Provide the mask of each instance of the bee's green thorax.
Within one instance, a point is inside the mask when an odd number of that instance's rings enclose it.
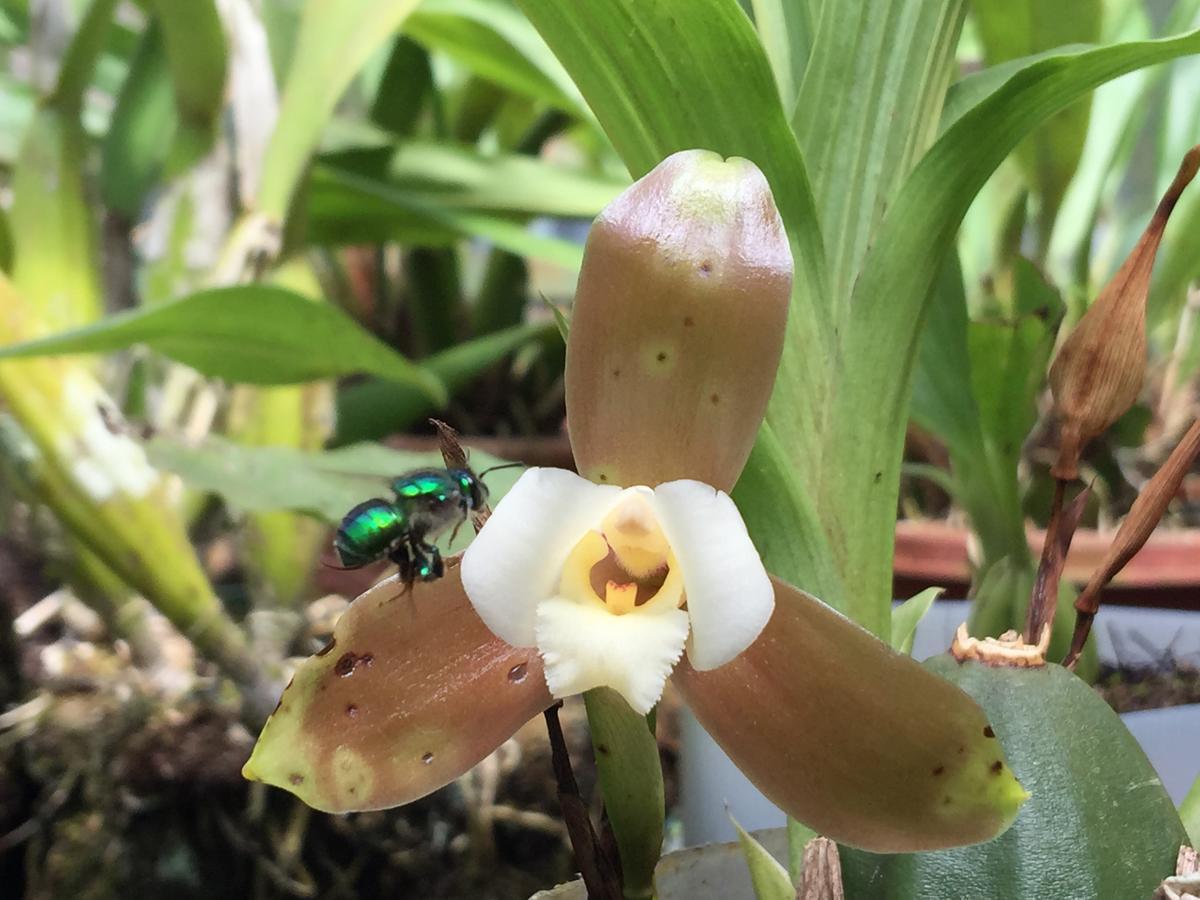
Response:
[[[434,470],[426,471],[422,470],[408,474],[394,481],[392,487],[398,498],[407,499],[429,498],[444,501],[459,488],[444,470],[440,471]]]

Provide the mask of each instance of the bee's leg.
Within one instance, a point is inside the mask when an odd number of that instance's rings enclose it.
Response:
[[[441,578],[444,573],[444,564],[439,549],[431,544],[423,541],[414,545],[415,572],[416,576],[425,581],[432,581]]]
[[[400,581],[404,584],[406,592],[411,590],[417,568],[413,550],[407,541],[400,541],[392,549],[389,554],[389,559],[398,567]]]

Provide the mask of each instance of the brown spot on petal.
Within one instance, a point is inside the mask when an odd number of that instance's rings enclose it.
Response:
[[[683,325],[686,327],[691,327],[695,324],[694,319],[690,316],[686,316],[683,320]]]
[[[989,771],[994,775],[998,775],[1002,772],[1004,767],[1002,762],[1000,760],[996,760],[990,767]]]
[[[992,727],[989,725],[984,727],[983,732],[985,738],[995,738],[995,733]]]
[[[356,704],[348,704],[345,709],[346,715],[351,718],[355,718],[358,714],[359,710]]]
[[[507,676],[510,682],[519,683],[523,682],[527,676],[529,666],[525,663],[521,663],[512,667],[509,671]]]
[[[299,785],[303,784],[305,780],[304,776],[298,773],[294,773],[289,776],[289,780],[292,785]]]
[[[714,393],[710,395],[710,400],[713,405],[717,405],[720,401],[720,397],[718,393]]]
[[[932,770],[933,776],[941,776],[945,771],[945,765],[939,765]]]

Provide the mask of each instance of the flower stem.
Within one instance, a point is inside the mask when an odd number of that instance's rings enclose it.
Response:
[[[589,898],[596,900],[621,900],[620,878],[616,866],[600,844],[588,814],[587,807],[580,795],[558,716],[558,711],[562,705],[560,701],[544,711],[552,756],[552,763],[557,784],[561,810],[568,834]]]

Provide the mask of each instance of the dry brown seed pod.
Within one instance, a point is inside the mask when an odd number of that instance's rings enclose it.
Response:
[[[1200,144],[1186,154],[1178,172],[1134,249],[1082,318],[1061,347],[1050,369],[1050,384],[1061,429],[1059,454],[1052,471],[1056,478],[1067,480],[1077,478],[1079,458],[1085,445],[1108,428],[1134,404],[1142,387],[1146,357],[1145,312],[1151,272],[1166,223],[1184,188],[1191,182],[1200,166]]]

